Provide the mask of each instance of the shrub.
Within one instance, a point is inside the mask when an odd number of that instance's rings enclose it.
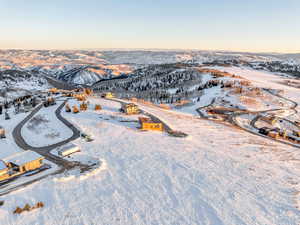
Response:
[[[23,211],[30,211],[31,210],[31,206],[28,204],[26,204],[23,209]]]
[[[17,207],[14,211],[13,213],[16,214],[20,214],[24,211],[19,207]]]

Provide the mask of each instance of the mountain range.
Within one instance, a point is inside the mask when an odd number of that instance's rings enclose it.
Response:
[[[151,65],[162,64],[183,63],[191,65],[220,64],[240,66],[241,65],[263,70],[268,70],[274,72],[283,72],[300,77],[300,54],[257,53],[223,52],[225,51],[187,51],[183,50],[169,51],[157,50],[153,51],[147,50],[120,51],[80,50],[65,51],[59,50],[0,50],[0,84],[2,88],[7,87],[25,80],[32,83],[32,87],[37,87],[45,83],[44,76],[49,76],[73,85],[86,85],[90,86],[102,80],[114,78],[120,76],[128,76],[136,74],[136,70],[147,67]]]

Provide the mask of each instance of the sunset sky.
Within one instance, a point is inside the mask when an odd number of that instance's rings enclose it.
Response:
[[[104,1],[98,0],[53,0],[49,1],[35,0],[0,0],[0,48],[49,49],[124,48],[192,49],[248,51],[257,52],[300,52],[300,0],[295,0],[213,0],[147,0],[108,0]]]

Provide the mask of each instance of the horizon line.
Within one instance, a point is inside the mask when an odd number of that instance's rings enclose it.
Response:
[[[187,48],[65,48],[67,49],[59,48],[0,48],[0,50],[18,50],[39,51],[171,51],[190,51],[217,52],[238,53],[260,54],[300,54],[300,50],[291,52],[286,51],[252,51],[234,50],[214,49],[207,49]]]

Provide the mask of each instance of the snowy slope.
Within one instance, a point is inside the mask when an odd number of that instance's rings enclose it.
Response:
[[[8,156],[19,152],[22,151],[16,144],[14,141],[12,134],[13,130],[17,124],[21,122],[27,115],[27,113],[19,113],[21,114],[13,115],[13,116],[11,120],[5,120],[4,114],[0,115],[0,126],[2,126],[5,130],[7,139],[0,139],[0,159],[4,158]],[[13,114],[13,110],[11,109],[8,110],[9,114],[11,115]]]
[[[285,80],[285,77],[279,76],[282,74],[278,74],[264,71],[259,71],[252,69],[240,67],[220,67],[216,66],[218,67],[212,67],[214,68],[223,71],[238,75],[243,77],[252,81],[252,83],[259,87],[270,88],[282,90],[284,90],[284,96],[300,104],[300,93],[299,89],[296,88],[291,86],[282,84],[281,82]],[[299,107],[298,105],[298,109],[299,111]]]
[[[247,64],[254,67],[267,69],[271,71],[288,72],[299,76],[300,72],[300,59],[299,54],[284,54],[235,52],[215,51],[167,50],[114,50],[110,51],[106,50],[71,50],[67,51],[53,50],[0,50],[0,71],[15,69],[31,72],[39,72],[54,76],[59,79],[74,84],[83,84],[90,85],[102,78],[109,78],[120,75],[129,74],[135,69],[149,65],[176,63],[180,62],[193,64],[212,63],[220,64],[225,63],[237,65]]]
[[[91,85],[96,82],[103,78],[103,76],[102,75],[92,71],[91,72],[87,66],[73,66],[69,69],[68,69],[65,67],[61,70],[56,71],[53,75],[55,78],[71,84],[82,84]],[[52,75],[50,70],[46,72]]]
[[[3,70],[1,71],[0,72],[0,102],[4,101],[5,99],[10,100],[14,99],[20,96],[28,95],[31,92],[48,89],[49,86],[46,80],[41,74],[33,72],[30,72],[22,70]]]
[[[179,109],[175,112],[140,104],[142,109],[157,116],[174,129],[188,134],[188,138],[175,138],[159,132],[142,132],[138,130],[138,116],[126,116],[119,112],[120,104],[112,101],[99,98],[90,98],[89,111],[76,114],[62,112],[64,116],[83,132],[91,135],[96,140],[87,143],[82,139],[78,139],[74,142],[81,147],[82,154],[104,161],[103,166],[90,174],[78,175],[78,171],[71,171],[67,173],[48,177],[0,198],[6,202],[0,209],[0,225],[41,224],[45,225],[96,224],[102,225],[136,224],[217,225],[298,225],[300,220],[300,194],[299,164],[300,156],[299,149],[249,134],[230,126],[197,118],[195,108],[209,104],[214,97],[227,97],[217,86],[203,90],[199,103],[195,105]],[[300,103],[299,89],[281,83],[286,78],[273,73],[241,67],[220,67],[213,68],[232,73],[248,79],[256,86],[283,89],[286,97]],[[0,124],[7,129],[9,139],[0,140],[0,158],[19,151],[12,139],[11,132],[14,126],[24,118],[25,114],[19,114],[9,121],[0,118]],[[49,127],[37,134],[23,133],[28,142],[37,145],[56,143],[58,139],[44,140],[45,132],[52,131]],[[40,112],[50,121],[55,132],[61,132],[59,141],[68,137],[68,129],[64,128],[54,116],[46,117],[54,107]],[[11,212],[18,206],[23,206],[27,203],[34,204],[39,201],[46,203],[44,208],[16,215]],[[100,58],[106,56],[92,52],[54,52],[69,59],[81,59],[86,56]],[[171,58],[178,60],[191,60],[190,55],[180,54]],[[196,81],[205,84],[211,77],[207,75]],[[232,58],[241,57],[247,59],[259,57],[233,54]],[[163,61],[163,55],[151,53],[155,60]],[[103,110],[96,112],[92,109],[96,103],[102,106]],[[228,53],[218,53],[218,58],[228,58]],[[170,92],[179,90],[175,82],[174,87],[168,87]],[[120,60],[114,52],[109,60]],[[196,84],[190,83],[183,87],[193,88]],[[124,53],[124,59],[131,58],[130,53]],[[207,53],[206,57],[213,59],[216,55]],[[70,100],[70,105],[79,104],[76,100]],[[78,82],[87,82],[78,77]],[[152,58],[145,56],[141,61]],[[50,52],[44,54],[55,54]]]
[[[87,143],[80,140],[75,141],[83,151],[95,157],[105,159],[108,169],[83,179],[76,177],[65,178],[58,176],[49,177],[21,190],[2,197],[6,204],[0,208],[0,224],[43,224],[47,225],[62,224],[173,224],[254,225],[297,225],[300,218],[299,212],[295,207],[297,203],[296,184],[299,180],[299,168],[296,161],[300,159],[299,151],[293,148],[241,132],[233,128],[179,114],[143,106],[146,110],[155,114],[177,129],[189,134],[189,138],[183,139],[174,138],[158,132],[140,132],[132,125],[114,119],[123,115],[117,111],[121,104],[102,99],[93,99],[91,103],[100,103],[104,110],[97,113],[93,111],[77,114],[62,114],[86,132],[90,133],[95,137],[95,142]],[[39,201],[45,202],[45,208],[16,216],[11,214],[15,207],[27,203],[35,203]]]

